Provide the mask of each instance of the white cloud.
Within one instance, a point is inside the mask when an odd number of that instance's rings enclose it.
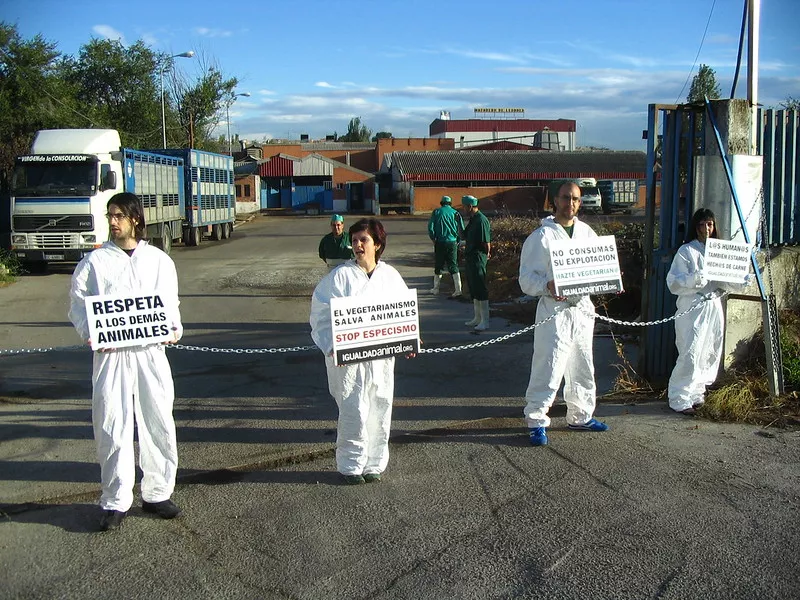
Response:
[[[216,38],[217,37],[230,37],[233,35],[233,31],[203,27],[198,27],[193,30],[199,36]]]
[[[159,44],[159,40],[153,34],[147,33],[143,33],[140,37],[143,42],[150,47],[157,47]]]
[[[319,81],[313,85],[317,87],[334,89],[337,87],[325,81]]]
[[[127,45],[123,34],[109,25],[100,24],[92,27],[92,31],[102,38],[110,40],[116,40],[120,41],[123,45]]]

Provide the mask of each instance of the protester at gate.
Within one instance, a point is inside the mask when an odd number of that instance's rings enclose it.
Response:
[[[172,413],[174,390],[170,367],[163,344],[144,344],[140,346],[98,351],[93,354],[92,420],[101,472],[102,489],[100,505],[104,512],[99,525],[102,530],[118,529],[132,504],[135,479],[134,431],[135,423],[139,445],[139,464],[143,472],[141,491],[143,510],[167,519],[177,517],[182,511],[170,499],[174,489],[178,462],[175,425]],[[78,265],[72,277],[69,317],[81,339],[90,340],[84,298],[96,295],[140,296],[157,293],[165,303],[165,322],[175,335],[170,343],[178,342],[183,332],[179,309],[177,274],[172,260],[163,252],[144,241],[145,222],[141,202],[134,193],[120,193],[112,197],[106,206],[110,229],[110,240],[84,258]]]
[[[428,223],[428,233],[431,240],[434,244],[434,265],[433,287],[429,292],[434,295],[438,294],[443,270],[447,270],[452,276],[454,285],[454,291],[451,295],[452,299],[462,296],[462,286],[458,264],[458,244],[464,230],[463,219],[457,210],[453,209],[451,205],[452,201],[449,196],[443,196],[440,202],[441,207],[433,211]]]
[[[355,257],[329,273],[320,281],[313,293],[310,319],[312,338],[319,349],[324,353],[329,389],[339,409],[337,429],[336,456],[337,469],[347,484],[355,484],[379,482],[388,463],[389,455],[388,442],[390,430],[394,383],[394,357],[385,358],[336,366],[334,357],[330,306],[332,297],[365,296],[391,299],[398,293],[408,289],[398,271],[381,260],[387,241],[387,235],[381,222],[373,218],[364,218],[352,225],[349,231]]]
[[[486,279],[487,273],[487,263],[491,253],[491,235],[489,219],[478,209],[478,199],[470,195],[462,196],[462,206],[465,216],[469,217],[469,222],[466,226],[464,234],[465,242],[465,264],[468,284],[473,301],[474,315],[472,320],[465,322],[465,325],[473,327],[477,331],[483,331],[489,328],[489,310],[488,291]]]
[[[724,329],[724,316],[720,292],[724,290],[740,290],[750,282],[750,274],[742,285],[710,281],[704,276],[705,246],[707,238],[718,238],[715,216],[710,209],[700,208],[693,215],[689,226],[688,241],[680,247],[674,258],[666,279],[667,287],[671,293],[677,295],[677,314],[688,312],[675,318],[675,329],[678,357],[668,384],[668,404],[674,411],[692,416],[704,404],[706,388],[714,382],[718,373],[722,353]],[[697,302],[701,303],[699,307],[688,311]]]
[[[531,445],[542,446],[548,444],[547,429],[551,422],[548,414],[563,379],[568,428],[572,430],[602,432],[608,429],[607,425],[593,417],[596,401],[596,386],[594,376],[593,355],[594,307],[588,295],[564,297],[556,294],[550,258],[550,246],[553,241],[570,239],[583,240],[596,237],[596,233],[577,217],[580,206],[581,190],[575,183],[569,182],[561,186],[555,199],[555,214],[542,220],[541,225],[524,242],[520,260],[519,283],[523,293],[539,297],[535,321],[542,324],[535,328],[533,353],[529,383],[525,396],[526,404],[524,411]]]
[[[320,242],[318,252],[321,259],[325,262],[330,270],[350,259],[354,257],[351,245],[349,233],[344,231],[343,216],[334,213],[331,218],[330,224],[331,232],[323,237]]]

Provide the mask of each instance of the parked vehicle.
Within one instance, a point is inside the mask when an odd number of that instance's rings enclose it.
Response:
[[[629,215],[638,202],[639,185],[638,180],[632,179],[626,179],[622,180],[601,180],[596,183],[602,197],[602,206],[604,214],[609,214],[613,212],[623,212]]]
[[[602,200],[600,192],[597,186],[580,186],[581,194],[581,210],[586,212],[599,213],[602,208]]]
[[[11,248],[20,261],[31,266],[42,266],[52,262],[76,262],[108,239],[109,230],[105,215],[107,202],[114,194],[124,191],[136,193],[142,201],[147,228],[145,234],[154,244],[169,253],[173,242],[183,238],[190,244],[200,243],[204,227],[218,240],[230,235],[235,217],[235,196],[233,190],[233,165],[231,157],[192,150],[167,150],[145,151],[122,148],[118,131],[94,129],[61,129],[37,131],[30,154],[16,158],[10,206],[11,218]]]
[[[157,149],[153,152],[183,159],[186,205],[182,233],[184,244],[197,247],[202,241],[204,233],[208,233],[212,240],[227,239],[232,233],[235,220],[236,200],[234,183],[233,160],[231,156],[218,154],[194,149]]]

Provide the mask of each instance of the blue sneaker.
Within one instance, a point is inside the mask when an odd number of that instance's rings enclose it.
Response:
[[[580,425],[576,425],[568,424],[568,429],[572,430],[581,431],[603,432],[609,429],[608,425],[594,418],[593,418],[584,424]]]
[[[529,429],[530,444],[533,446],[543,446],[548,444],[548,440],[545,427],[535,427]]]

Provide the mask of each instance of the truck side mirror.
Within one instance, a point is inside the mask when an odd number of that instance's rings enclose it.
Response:
[[[116,179],[116,173],[109,170],[105,175],[103,179],[103,189],[106,190],[112,189],[110,190],[116,189],[117,182]]]

